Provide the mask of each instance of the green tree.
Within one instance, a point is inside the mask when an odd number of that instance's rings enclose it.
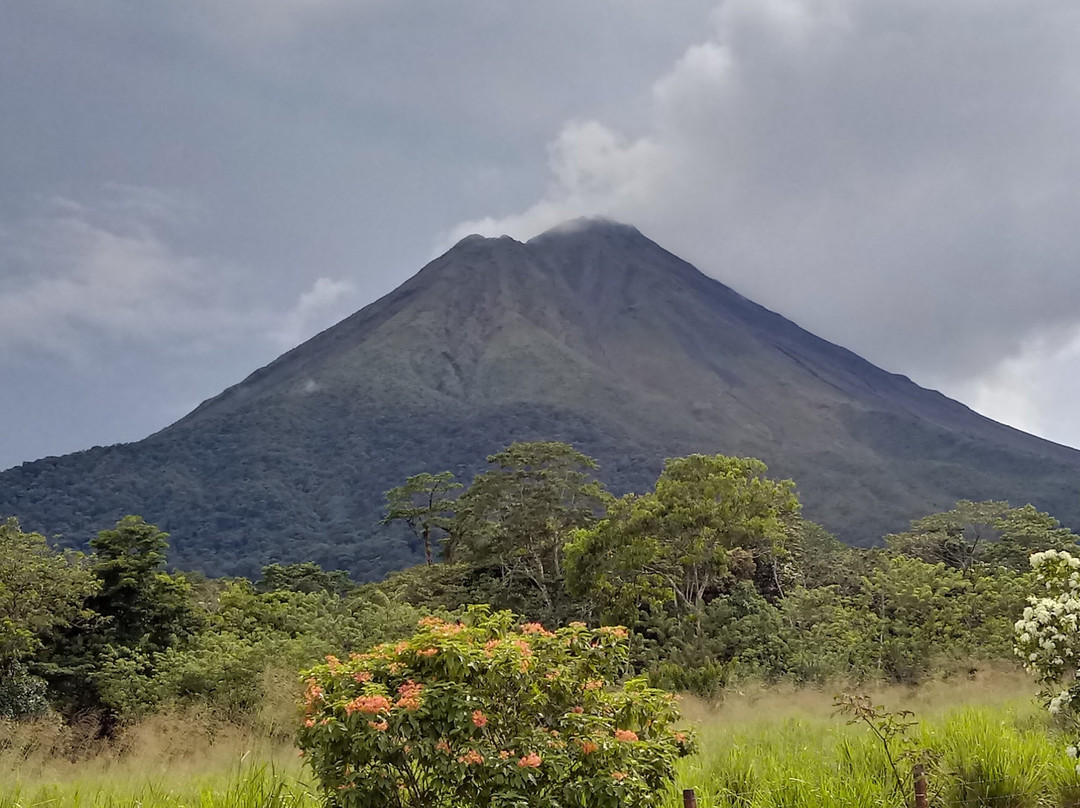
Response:
[[[68,625],[84,615],[83,606],[85,599],[96,591],[98,585],[82,554],[73,552],[59,553],[53,550],[42,534],[22,532],[16,519],[10,518],[0,524],[0,668],[27,658],[42,648],[42,639],[55,629]]]
[[[36,667],[50,683],[62,710],[70,714],[89,712],[101,715],[103,731],[111,732],[120,716],[151,698],[141,683],[155,672],[158,656],[165,650],[194,636],[199,628],[199,613],[192,607],[190,586],[182,576],[167,574],[164,570],[167,535],[138,516],[126,516],[112,529],[102,531],[91,542],[90,570],[98,585],[84,603],[90,618],[50,636]]]
[[[423,545],[427,564],[433,564],[433,532],[447,536],[453,523],[455,500],[450,493],[464,486],[454,480],[450,470],[436,474],[424,473],[407,478],[405,483],[386,492],[386,515],[380,524],[389,524],[395,521],[404,521]],[[448,557],[450,548],[446,547]]]
[[[933,670],[961,661],[1007,657],[1011,641],[1011,625],[1030,585],[1030,573],[1022,575],[1007,569],[974,577],[941,562],[934,564],[902,555],[878,553],[874,569],[862,580],[863,594],[852,600],[867,613],[876,616],[876,626],[866,634],[874,649],[877,671],[897,681],[917,682]]]
[[[454,530],[463,560],[482,565],[496,565],[505,586],[511,588],[523,581],[531,585],[540,596],[546,616],[556,615],[555,599],[562,588],[562,547],[572,530],[593,524],[612,497],[594,475],[597,463],[568,444],[557,442],[518,442],[487,458],[494,468],[478,475],[459,501]]]
[[[226,583],[211,605],[203,630],[189,640],[145,659],[131,655],[103,660],[100,678],[104,700],[124,718],[137,717],[158,709],[196,706],[213,710],[221,719],[249,719],[260,712],[273,721],[274,711],[263,711],[268,698],[296,692],[295,671],[318,662],[328,653],[345,655],[369,647],[375,642],[400,639],[412,633],[421,612],[402,603],[393,602],[376,592],[353,593],[345,598],[325,591],[304,592],[285,589],[257,593],[248,581],[238,580]],[[271,724],[266,730],[291,733],[291,725]]]
[[[592,527],[577,531],[567,549],[568,579],[572,594],[586,597],[607,617],[636,613],[640,603],[669,604],[680,614],[700,613],[705,605],[740,579],[754,580],[762,591],[782,594],[781,561],[789,555],[788,543],[800,508],[791,482],[767,479],[765,464],[756,459],[695,455],[667,460],[653,492],[641,496],[627,495],[612,505],[607,516]]]
[[[934,564],[939,563],[968,574],[980,566],[1005,566],[1020,572],[1028,570],[1028,558],[1032,552],[1050,549],[1075,549],[1079,538],[1053,518],[1030,505],[1014,509],[1005,501],[973,501],[961,500],[949,511],[933,514],[913,521],[911,530],[885,537],[891,550]]]
[[[39,713],[47,707],[45,682],[28,667],[53,633],[80,621],[86,616],[83,607],[85,599],[96,590],[97,582],[87,567],[84,555],[69,551],[61,554],[53,550],[42,534],[23,532],[14,517],[0,523],[0,717],[18,718]]]
[[[273,564],[263,567],[261,580],[255,585],[258,592],[269,592],[283,590],[302,592],[325,592],[343,595],[355,588],[356,584],[350,579],[348,573],[342,570],[325,571],[315,562],[304,562],[284,565]]]
[[[100,589],[87,600],[87,607],[104,618],[103,633],[107,643],[145,651],[163,650],[178,638],[191,633],[196,628],[188,597],[190,588],[184,579],[164,572],[168,535],[138,516],[130,515],[120,520],[113,529],[103,530],[89,543],[93,551],[91,570],[100,583]]]

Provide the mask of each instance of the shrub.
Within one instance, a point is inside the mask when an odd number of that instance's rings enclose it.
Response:
[[[395,645],[384,644],[342,662],[332,657],[307,674],[306,719],[297,739],[331,806],[346,808],[456,808],[462,806],[577,808],[660,805],[677,758],[691,752],[692,739],[672,727],[678,716],[673,695],[650,687],[640,678],[613,684],[627,666],[627,630],[616,626],[590,630],[579,622],[552,633],[534,622],[517,626],[512,612],[490,613],[486,607],[471,607],[462,622],[448,622],[432,616],[421,620],[419,633]]]

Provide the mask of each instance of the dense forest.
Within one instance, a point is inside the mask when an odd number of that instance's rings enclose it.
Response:
[[[167,534],[134,515],[100,532],[87,553],[58,548],[10,519],[0,527],[0,716],[17,719],[48,712],[99,719],[102,732],[161,709],[198,705],[228,719],[249,716],[273,693],[296,692],[296,671],[330,654],[345,654],[410,634],[423,615],[449,615],[471,603],[511,610],[552,628],[574,621],[630,628],[632,668],[662,687],[712,695],[743,679],[820,682],[841,677],[916,682],[933,675],[967,672],[991,660],[1012,658],[1013,626],[1032,588],[1031,552],[1074,547],[1079,539],[1045,512],[1001,502],[959,502],[952,510],[918,519],[879,549],[850,548],[802,517],[792,482],[768,478],[766,466],[755,459],[697,455],[668,460],[650,492],[616,498],[597,480],[595,461],[565,443],[517,443],[488,458],[488,468],[466,485],[444,471],[415,475],[386,494],[384,523],[407,527],[427,563],[363,585],[311,563],[266,566],[257,580],[214,578],[167,569]]]

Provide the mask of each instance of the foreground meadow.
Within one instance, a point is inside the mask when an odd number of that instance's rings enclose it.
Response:
[[[176,716],[157,718],[129,731],[119,748],[89,750],[77,761],[45,753],[50,747],[48,726],[25,727],[0,755],[0,808],[246,808],[250,806],[315,806],[320,805],[294,749],[285,739],[269,740],[252,731]],[[793,808],[910,805],[910,788],[900,791],[890,773],[883,746],[864,725],[851,725],[833,709],[833,688],[819,690],[750,687],[730,692],[721,704],[686,700],[686,720],[699,728],[700,753],[683,761],[668,805],[681,806],[681,788],[694,788],[701,808]],[[893,710],[912,710],[920,721],[909,736],[938,762],[929,775],[930,804],[947,807],[1027,808],[1080,806],[1080,779],[1062,750],[1065,743],[1032,700],[1032,683],[1017,672],[1002,672],[926,684],[918,688],[884,688],[871,692],[874,701]]]

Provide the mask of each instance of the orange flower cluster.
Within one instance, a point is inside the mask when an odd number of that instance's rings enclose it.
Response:
[[[475,710],[472,714],[472,721],[475,726],[479,728],[485,727],[488,723],[488,719],[481,710]]]
[[[635,742],[639,740],[638,734],[631,730],[616,729],[614,733],[615,739],[620,742]]]
[[[628,632],[626,628],[622,626],[605,626],[598,629],[599,633],[610,635],[622,639],[628,637]]]
[[[519,639],[514,641],[522,656],[518,666],[521,672],[527,672],[531,664],[532,649],[527,640]]]
[[[331,673],[336,673],[339,668],[341,664],[340,660],[336,656],[332,655],[326,655],[325,659],[330,669]]]
[[[519,759],[517,765],[521,768],[538,768],[541,764],[541,759],[539,755],[535,753],[531,753],[524,756]]]
[[[353,679],[358,683],[365,683],[371,681],[373,677],[371,672],[367,671],[360,671],[353,674]]]
[[[491,657],[496,649],[500,643],[500,640],[496,639],[492,639],[487,642],[484,647],[484,651],[486,656]]]
[[[317,702],[323,701],[324,695],[324,690],[318,685],[314,679],[307,679],[304,695],[304,699],[306,710],[309,714],[313,710]]]
[[[590,680],[585,683],[583,687],[585,691],[591,691],[601,689],[603,686],[603,680]]]
[[[434,647],[424,649],[420,650],[417,653],[418,656],[426,657],[430,657],[435,655],[438,653],[438,649]]]
[[[360,696],[345,704],[345,710],[348,715],[358,712],[369,714],[377,714],[388,711],[393,707],[392,702],[385,696],[376,695],[374,696]]]
[[[687,737],[686,733],[680,732],[674,732],[674,739],[679,743],[684,743],[687,741]]]
[[[458,758],[458,762],[468,765],[478,765],[484,763],[484,757],[477,750],[470,750]]]
[[[583,714],[585,709],[581,706],[576,706],[572,708],[572,712],[575,714]]]
[[[429,616],[421,619],[418,623],[419,627],[429,629],[434,632],[449,636],[460,633],[466,627],[461,623],[449,623],[436,616]]]
[[[449,754],[451,751],[449,744],[444,738],[436,744],[435,749]]]
[[[598,751],[599,745],[595,742],[586,740],[581,743],[581,746],[583,754],[587,755],[592,753]]]
[[[529,622],[531,623],[526,623],[521,626],[521,632],[528,634],[536,634],[541,636],[550,637],[555,636],[553,632],[546,630],[542,624],[535,622]]]
[[[395,705],[410,712],[417,710],[421,705],[420,694],[423,688],[422,684],[417,683],[412,680],[408,680],[398,688],[399,699]]]
[[[368,722],[371,727],[378,731],[383,732],[388,729],[388,725],[387,721],[383,720],[384,721],[372,722]]]
[[[613,771],[611,777],[617,781],[621,781],[627,777],[627,773],[620,771]]]
[[[500,759],[505,760],[511,756],[511,752],[507,750],[500,750],[499,755]]]

